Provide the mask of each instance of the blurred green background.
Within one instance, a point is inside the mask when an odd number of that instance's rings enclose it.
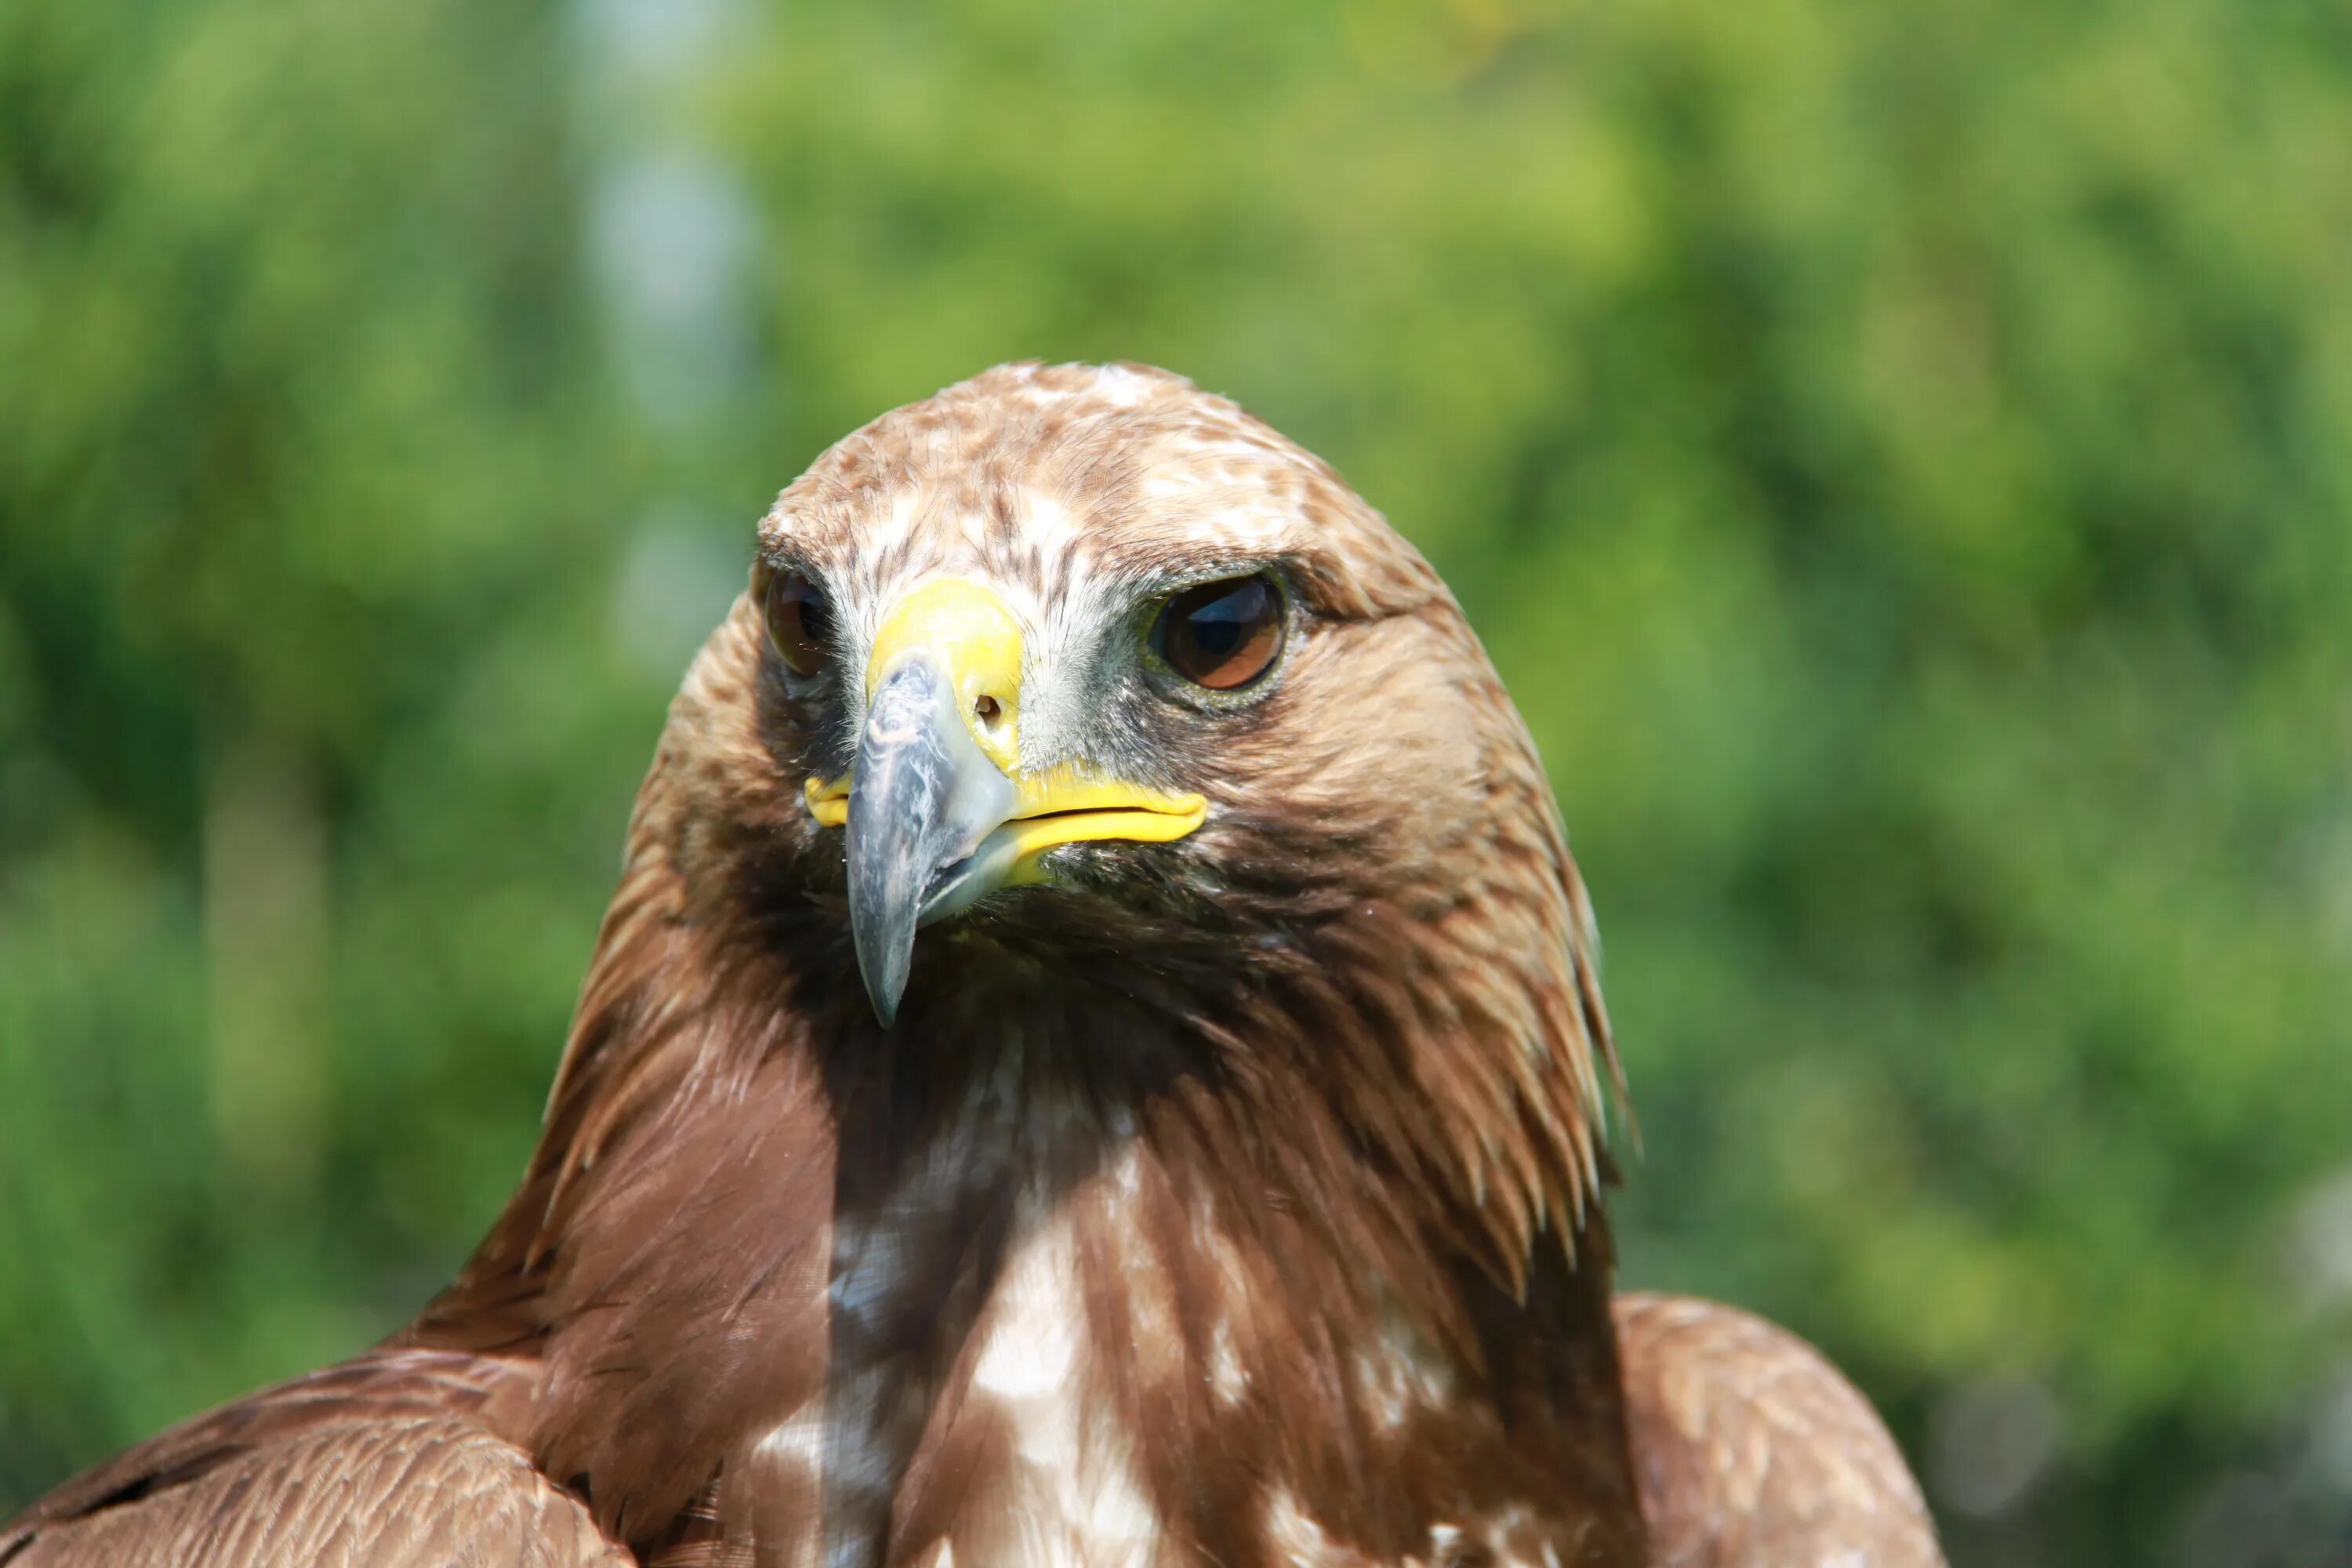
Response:
[[[1963,1565],[2352,1562],[2352,14],[2292,0],[2030,5],[1948,0],[1128,5],[677,0],[0,0],[0,1510],[191,1409],[345,1353],[399,1324],[461,1260],[520,1171],[667,692],[744,575],[752,519],[824,444],[880,411],[1006,358],[1143,358],[1227,392],[1335,462],[1455,584],[1540,739],[1599,908],[1643,1145],[1622,1198],[1627,1282],[1700,1290],[1763,1309],[1822,1342],[1888,1410]]]

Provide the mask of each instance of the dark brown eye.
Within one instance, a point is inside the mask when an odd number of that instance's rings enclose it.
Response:
[[[779,571],[771,577],[765,593],[764,612],[768,633],[778,656],[792,671],[803,677],[815,675],[821,668],[835,631],[832,605],[822,591],[797,571]]]
[[[1280,593],[1267,576],[1255,575],[1200,584],[1176,594],[1163,609],[1155,631],[1155,645],[1167,663],[1185,679],[1212,690],[1231,690],[1248,685],[1268,670],[1282,647],[1283,605]]]

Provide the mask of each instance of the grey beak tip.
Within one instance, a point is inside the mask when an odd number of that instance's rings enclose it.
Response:
[[[905,923],[877,921],[870,938],[856,942],[859,972],[877,1019],[886,1029],[893,1023],[910,977],[913,932],[911,910],[900,915]]]
[[[904,980],[902,976],[896,985],[887,985],[880,981],[870,980],[867,986],[869,997],[878,1022],[886,1030],[893,1025],[904,987]]]

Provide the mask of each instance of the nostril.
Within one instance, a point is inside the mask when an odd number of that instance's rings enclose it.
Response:
[[[1002,707],[997,699],[989,695],[982,695],[974,701],[974,715],[984,724],[993,726],[1002,717]]]

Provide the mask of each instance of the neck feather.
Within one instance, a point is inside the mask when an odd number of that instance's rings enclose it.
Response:
[[[632,824],[630,848],[526,1181],[462,1278],[406,1339],[539,1360],[543,1389],[524,1439],[553,1477],[583,1485],[607,1527],[642,1547],[710,1533],[775,1542],[822,1517],[833,1561],[895,1561],[929,1540],[972,1540],[973,1498],[1014,1464],[1018,1374],[991,1358],[1013,1316],[1043,1314],[1072,1347],[1058,1371],[1166,1534],[1230,1563],[1261,1558],[1283,1510],[1381,1558],[1427,1553],[1432,1520],[1528,1515],[1529,1500],[1577,1498],[1599,1540],[1635,1542],[1611,1327],[1596,1065],[1609,1061],[1580,893],[1545,805],[1528,844],[1503,846],[1533,890],[1478,889],[1480,900],[1353,901],[1234,978],[1217,965],[1166,963],[1041,986],[1031,963],[978,964],[979,944],[944,944],[940,963],[976,966],[884,1035],[866,1014],[834,910],[747,886],[779,825],[745,800],[694,811],[667,742]],[[1496,900],[1517,898],[1514,941],[1495,941]]]

